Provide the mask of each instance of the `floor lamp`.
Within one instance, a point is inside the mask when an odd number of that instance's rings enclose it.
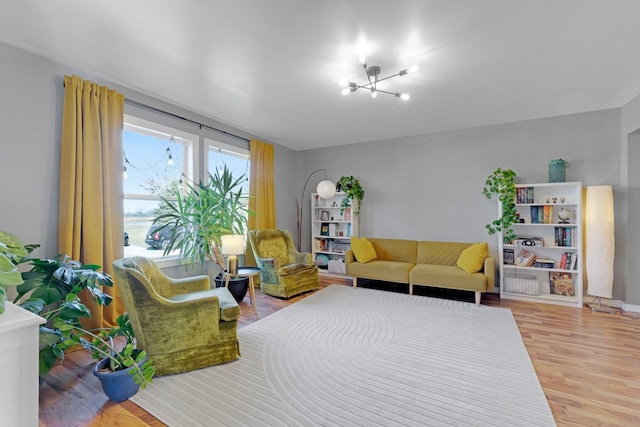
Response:
[[[601,304],[601,298],[612,298],[614,267],[615,239],[614,232],[614,206],[612,185],[602,185],[600,186],[588,186],[586,192],[586,211],[585,215],[586,221],[586,274],[588,283],[587,294],[596,296],[592,303],[587,304],[593,311],[613,313],[615,311],[607,306]]]
[[[297,208],[297,238],[298,252],[301,248],[302,228],[303,214],[304,196],[309,179],[317,172],[324,172],[325,176],[324,180],[319,182],[316,189],[319,196],[324,199],[328,199],[334,196],[336,192],[336,187],[334,183],[327,178],[327,169],[317,169],[310,173],[304,184],[300,201],[296,200]]]

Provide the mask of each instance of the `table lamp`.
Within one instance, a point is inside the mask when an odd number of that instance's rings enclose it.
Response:
[[[228,255],[227,265],[227,269],[229,273],[233,274],[237,273],[238,264],[238,260],[237,255],[244,254],[244,237],[241,235],[225,235],[221,237],[222,248],[221,249],[223,255]]]

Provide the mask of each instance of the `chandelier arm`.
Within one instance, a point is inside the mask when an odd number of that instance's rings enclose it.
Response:
[[[397,73],[396,74],[388,76],[389,77],[382,78],[377,80],[377,82],[380,82],[397,76],[401,76],[399,75],[401,74]]]
[[[387,94],[394,96],[396,96],[396,93],[394,92],[390,92],[382,90],[376,89],[376,92],[379,92]]]

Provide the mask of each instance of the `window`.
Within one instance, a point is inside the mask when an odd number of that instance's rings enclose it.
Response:
[[[232,173],[234,177],[239,177],[244,174],[247,179],[242,187],[244,193],[249,193],[249,151],[207,138],[204,139],[207,146],[207,169],[209,173],[214,173],[225,165]]]
[[[141,255],[152,258],[159,258],[163,256],[163,249],[169,229],[153,232],[152,222],[161,202],[160,196],[168,197],[170,190],[178,186],[184,176],[193,180],[195,154],[198,136],[182,131],[132,117],[126,116],[123,137],[124,161],[124,214],[125,238],[125,256]]]
[[[175,253],[164,257],[163,244],[170,229],[166,228],[159,232],[154,232],[152,222],[161,204],[160,196],[170,197],[170,190],[188,181],[199,182],[206,182],[209,172],[213,173],[225,165],[230,169],[234,177],[246,175],[243,191],[249,193],[249,149],[236,146],[230,137],[223,135],[215,139],[205,136],[209,131],[203,127],[185,126],[194,130],[190,132],[166,125],[167,121],[159,115],[157,122],[146,114],[144,119],[126,115],[123,135],[124,195],[125,257],[140,255],[158,260],[162,258],[175,258]]]

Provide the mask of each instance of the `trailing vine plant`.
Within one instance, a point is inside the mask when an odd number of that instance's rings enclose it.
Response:
[[[504,169],[498,168],[487,178],[482,193],[489,199],[496,195],[502,207],[502,215],[491,223],[486,225],[489,235],[493,235],[502,230],[504,243],[509,243],[516,238],[515,234],[511,227],[513,224],[518,222],[518,217],[515,203],[516,199],[516,192],[515,181],[516,173],[510,169]]]
[[[346,198],[342,200],[341,205],[341,215],[343,215],[344,211],[347,207],[351,206],[351,201],[355,199],[359,201],[358,202],[353,211],[353,215],[357,216],[359,213],[362,201],[365,193],[358,179],[352,176],[342,176],[337,183],[346,194]]]

